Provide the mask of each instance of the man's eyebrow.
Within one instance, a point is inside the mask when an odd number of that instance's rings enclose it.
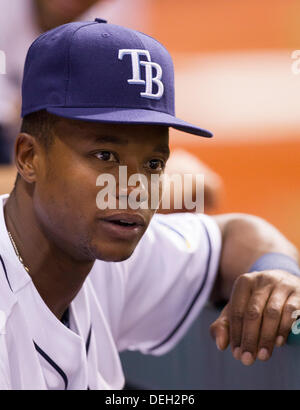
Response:
[[[123,145],[128,145],[128,141],[126,138],[113,135],[101,135],[103,136],[98,136],[95,138],[95,142],[98,143],[109,143]],[[160,144],[156,146],[155,146],[153,150],[155,152],[163,153],[169,157],[170,153],[170,150],[168,145],[164,144]]]
[[[168,145],[162,144],[161,145],[157,145],[154,149],[153,151],[155,152],[159,152],[165,154],[169,157],[170,155],[170,150]]]
[[[95,142],[98,143],[109,143],[123,145],[128,145],[128,140],[122,137],[122,138],[117,136],[111,135],[101,135],[103,136],[98,136],[95,138]]]

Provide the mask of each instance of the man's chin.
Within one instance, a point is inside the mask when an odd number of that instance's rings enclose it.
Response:
[[[112,252],[106,251],[107,252],[101,251],[97,252],[96,257],[97,260],[101,260],[107,262],[121,262],[127,260],[133,253],[134,249],[129,251],[129,250],[117,252],[116,250],[110,251]]]
[[[100,256],[95,259],[100,260],[101,260],[105,262],[121,262],[127,260],[131,255],[127,256],[108,256],[106,257]]]

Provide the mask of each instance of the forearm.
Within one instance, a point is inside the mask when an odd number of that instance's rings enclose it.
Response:
[[[286,254],[299,262],[299,255],[296,247],[273,226],[264,220],[258,217],[246,214],[227,214],[214,217],[221,230],[223,243],[220,264],[219,273],[213,294],[213,300],[228,300],[230,296],[233,285],[238,276],[249,271],[250,268],[259,257],[266,253],[273,252],[277,252]]]

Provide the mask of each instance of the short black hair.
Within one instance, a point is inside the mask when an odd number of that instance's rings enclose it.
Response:
[[[45,110],[39,110],[41,111],[34,112],[24,116],[21,126],[21,132],[29,134],[36,138],[47,151],[52,144],[54,140],[53,128],[56,121],[57,121],[58,117],[49,113]]]

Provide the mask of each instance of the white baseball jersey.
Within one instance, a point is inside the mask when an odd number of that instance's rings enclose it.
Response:
[[[155,215],[133,254],[128,260],[119,263],[97,261],[78,294],[70,305],[70,328],[66,327],[49,309],[42,299],[26,271],[16,255],[6,229],[3,208],[8,195],[0,196],[0,389],[121,389],[125,382],[119,355],[120,351],[128,349],[158,355],[169,351],[183,335],[208,299],[214,283],[219,263],[221,244],[220,230],[212,218],[201,214]]]

